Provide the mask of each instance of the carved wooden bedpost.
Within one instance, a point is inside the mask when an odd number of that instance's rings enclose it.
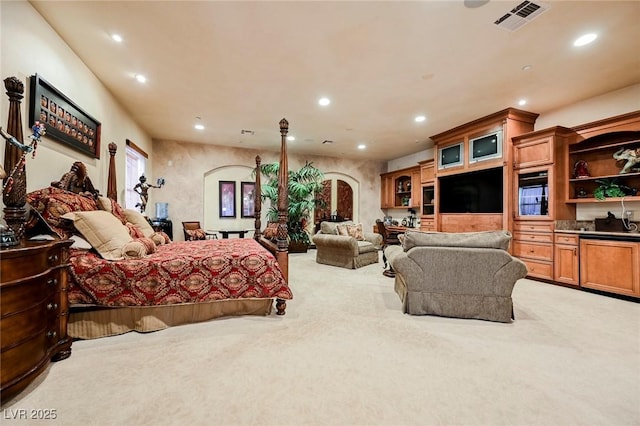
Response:
[[[117,202],[117,183],[116,172],[115,157],[117,149],[117,144],[111,142],[108,146],[110,156],[109,163],[108,179],[107,186],[107,197]]]
[[[286,138],[289,124],[284,117],[280,122],[281,144],[279,167],[278,186],[278,219],[277,242],[277,251],[276,256],[281,267],[285,279],[288,283],[288,231],[287,227],[288,209],[288,167]],[[284,315],[286,304],[285,300],[277,299],[276,304],[277,314]]]
[[[256,178],[255,182],[256,184],[254,192],[254,209],[255,227],[254,238],[259,241],[261,234],[261,158],[258,154],[255,159],[256,165]]]
[[[24,163],[21,170],[14,174],[13,181],[10,188],[3,192],[4,214],[4,218],[7,224],[14,232],[18,240],[22,239],[24,235],[26,220],[26,166]],[[13,136],[21,143],[23,143],[23,132],[22,128],[20,106],[24,91],[24,84],[16,77],[8,77],[4,81],[9,99],[9,107],[7,129],[7,133]],[[8,175],[20,162],[24,162],[24,152],[17,147],[10,143],[6,143],[4,155],[4,169]]]

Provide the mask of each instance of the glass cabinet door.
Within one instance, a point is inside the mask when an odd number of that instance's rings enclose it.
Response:
[[[424,185],[422,188],[422,211],[421,213],[423,216],[432,215],[434,214],[435,199],[434,194],[434,185]]]
[[[549,183],[548,170],[541,171],[519,173],[517,176],[517,183],[518,187],[517,191],[518,216],[549,216]]]

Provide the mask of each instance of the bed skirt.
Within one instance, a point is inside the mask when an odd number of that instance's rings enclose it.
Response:
[[[68,335],[73,338],[80,339],[91,339],[122,334],[132,331],[145,332],[155,331],[178,325],[205,321],[226,316],[255,315],[268,315],[272,312],[273,299],[244,299],[240,300],[228,300],[200,303],[160,306],[107,308],[101,307],[72,307],[69,315],[68,328]]]

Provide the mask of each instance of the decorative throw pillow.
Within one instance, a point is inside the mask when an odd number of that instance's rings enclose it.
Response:
[[[185,230],[188,236],[188,240],[191,241],[198,240],[202,240],[206,239],[206,235],[205,231],[199,228],[198,229],[190,230]]]
[[[156,232],[150,237],[155,240],[154,241],[159,237],[163,239],[165,241],[159,244],[156,242],[157,245],[163,244],[167,244],[172,242],[171,238],[166,233],[162,231],[157,231],[159,232]]]
[[[122,254],[125,259],[138,258],[142,258],[147,254],[145,244],[138,240],[134,240],[125,244],[122,248]]]
[[[76,211],[94,211],[98,210],[96,202],[92,197],[78,194],[68,191],[53,187],[47,187],[27,194],[26,199],[29,204],[36,210],[37,210],[46,222],[59,237],[65,239],[69,238],[75,231],[73,223],[63,218],[65,214]]]
[[[361,223],[353,225],[346,225],[346,227],[348,235],[354,238],[359,241],[364,241],[364,238],[363,227]]]
[[[117,260],[123,258],[122,248],[127,243],[133,240],[126,226],[121,223],[114,215],[108,212],[100,210],[94,211],[80,211],[68,213],[62,216],[66,219],[72,220],[75,227],[82,235],[103,258],[109,260]]]
[[[337,226],[336,224],[336,229],[337,235],[345,236],[349,236],[348,227],[351,225],[338,224]]]
[[[139,212],[135,210],[129,209],[124,209],[124,215],[127,221],[137,226],[141,231],[145,237],[151,237],[155,232],[155,231],[148,221],[146,217]]]
[[[115,216],[124,224],[129,220],[126,218],[124,209],[114,200],[103,196],[99,196],[97,202],[98,207],[102,210],[107,211],[111,213]]]
[[[137,226],[130,222],[126,222],[125,225],[127,227],[132,238],[137,239],[135,238],[140,238],[145,237],[145,236],[138,226]]]

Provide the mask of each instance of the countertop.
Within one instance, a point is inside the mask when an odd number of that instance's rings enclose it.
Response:
[[[590,236],[599,238],[606,239],[606,237],[614,237],[618,238],[622,237],[627,238],[632,240],[636,240],[640,241],[640,232],[611,232],[597,231],[593,231],[585,230],[587,231],[577,230],[561,230],[557,229],[553,232],[560,233],[577,234],[586,236]]]

